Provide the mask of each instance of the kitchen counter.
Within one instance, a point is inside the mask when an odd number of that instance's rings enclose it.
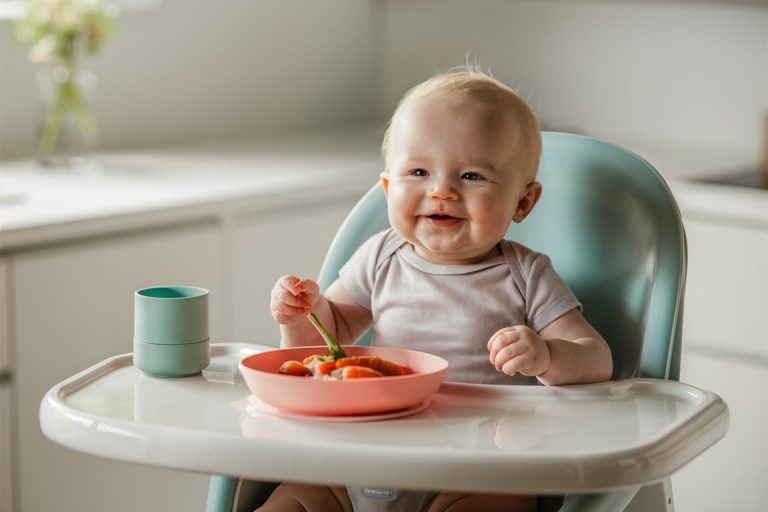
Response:
[[[768,231],[768,191],[754,188],[704,182],[699,180],[708,178],[741,173],[746,169],[757,169],[757,160],[739,151],[710,151],[692,148],[676,148],[633,142],[625,142],[620,144],[636,152],[650,162],[665,178],[677,201],[684,218],[692,218],[716,222],[735,223]]]
[[[377,133],[367,129],[354,132],[328,133],[265,141],[237,141],[145,150],[102,153],[96,157],[103,167],[101,172],[88,173],[42,168],[32,161],[0,161],[0,253],[73,239],[80,239],[161,224],[180,223],[225,215],[221,207],[227,203],[226,216],[245,208],[253,210],[256,199],[260,209],[276,203],[312,201],[365,190],[377,180],[382,167],[378,151]]]
[[[228,204],[227,213],[249,208],[257,198],[262,206],[270,202],[313,200],[364,189],[376,181],[383,166],[379,154],[381,129],[365,128],[356,131],[326,132],[273,140],[246,140],[106,153],[96,156],[104,167],[103,172],[88,174],[41,168],[31,161],[0,162],[0,253],[73,239],[80,239],[161,224],[179,224],[203,218],[221,218],[223,203]],[[643,156],[665,176],[685,216],[741,223],[768,230],[768,191],[698,182],[691,178],[721,173],[726,169],[743,170],[749,162],[740,154],[712,154],[628,143],[624,146],[631,148]]]

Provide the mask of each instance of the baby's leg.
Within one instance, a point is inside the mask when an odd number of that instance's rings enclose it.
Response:
[[[438,493],[425,512],[484,512],[488,511],[511,512],[536,512],[537,506],[537,497],[531,496],[452,493]]]
[[[255,510],[259,512],[353,512],[351,503],[345,487],[332,487],[321,485],[317,486],[313,485],[286,483],[282,483],[277,487],[264,505]]]

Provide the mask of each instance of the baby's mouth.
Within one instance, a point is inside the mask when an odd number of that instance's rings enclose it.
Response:
[[[444,214],[431,214],[427,216],[427,217],[433,225],[440,226],[450,226],[457,223],[462,219]]]

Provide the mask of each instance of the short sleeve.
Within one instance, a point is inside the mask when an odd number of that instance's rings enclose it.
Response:
[[[377,259],[388,231],[384,231],[374,235],[363,243],[346,263],[339,269],[339,280],[344,288],[357,303],[368,310],[372,310],[371,300],[375,278]]]
[[[528,325],[535,331],[539,332],[553,321],[574,308],[582,309],[582,305],[561,276],[557,274],[552,265],[549,257],[542,254],[534,253],[535,255],[526,274],[526,316]]]

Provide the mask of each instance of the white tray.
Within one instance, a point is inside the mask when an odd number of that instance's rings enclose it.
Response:
[[[248,391],[236,368],[239,359],[270,347],[242,344],[212,344],[212,363],[200,376],[178,379],[152,379],[133,367],[131,353],[110,358],[53,387],[45,396],[40,411],[41,430],[52,440],[73,449],[113,459],[192,471],[277,481],[284,480],[483,492],[580,493],[621,489],[663,480],[725,435],[728,423],[728,409],[718,395],[681,383],[648,379],[633,379],[596,385],[560,387],[444,384],[426,409],[413,415],[382,421],[332,423],[282,417],[248,407]]]

